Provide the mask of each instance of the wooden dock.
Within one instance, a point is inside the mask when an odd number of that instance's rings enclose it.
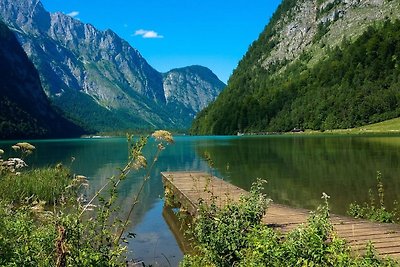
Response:
[[[191,215],[196,216],[198,201],[202,198],[205,202],[210,203],[212,198],[216,199],[217,205],[221,206],[225,205],[228,201],[237,201],[241,195],[248,194],[248,192],[223,180],[203,172],[161,172],[164,185],[168,193],[172,194],[182,207],[188,211]],[[389,256],[400,260],[400,225],[394,224],[373,223],[365,220],[355,219],[345,216],[331,215],[331,221],[338,236],[345,239],[355,252],[363,252],[368,241],[372,241],[375,248],[381,256]],[[289,231],[301,224],[306,223],[310,214],[309,210],[293,208],[278,204],[270,204],[264,217],[263,222],[282,231],[284,233]]]

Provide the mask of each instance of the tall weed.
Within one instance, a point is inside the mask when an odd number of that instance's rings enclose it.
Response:
[[[85,176],[71,176],[69,170],[59,165],[54,168],[16,172],[3,167],[1,171],[7,173],[6,178],[2,176],[0,184],[0,266],[55,266],[59,267],[112,266],[126,266],[126,247],[122,241],[132,211],[139,201],[139,196],[150,177],[151,170],[165,146],[173,141],[171,134],[165,131],[157,131],[152,135],[157,141],[157,151],[151,163],[147,167],[147,161],[141,152],[147,144],[148,137],[142,137],[135,141],[132,137],[128,137],[129,151],[129,157],[126,166],[119,170],[119,174],[109,178],[102,188],[87,202],[80,194],[80,187],[87,183]],[[120,218],[118,214],[119,208],[115,204],[118,197],[118,187],[122,181],[128,178],[128,173],[137,171],[143,168],[148,168],[137,195],[133,196],[129,215],[125,218]],[[29,144],[22,143],[22,148],[13,148],[20,151],[24,156],[28,155],[26,149],[30,148]],[[50,203],[54,206],[45,205]]]
[[[376,203],[375,196],[374,192],[369,188],[368,194],[369,198],[369,202],[365,202],[361,205],[355,202],[350,204],[347,213],[351,216],[357,218],[367,219],[373,221],[387,223],[400,223],[400,215],[397,209],[398,203],[395,201],[392,205],[396,208],[392,210],[388,210],[385,204],[384,195],[384,185],[382,181],[382,174],[378,170],[376,179],[377,183],[376,188],[376,195],[377,193],[379,203]]]

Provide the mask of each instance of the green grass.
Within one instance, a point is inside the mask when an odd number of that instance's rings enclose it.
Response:
[[[333,130],[325,131],[328,133],[343,133],[358,134],[379,133],[400,133],[400,118],[395,118],[378,123],[367,125],[360,127],[348,129]]]
[[[66,191],[66,187],[72,182],[72,176],[69,170],[58,165],[57,167],[50,167],[30,170],[25,172],[22,172],[18,175],[11,173],[2,174],[0,181],[0,199],[6,200],[12,202],[20,203],[29,199],[32,201],[46,201],[47,204],[52,204],[57,202]]]
[[[374,124],[369,125],[357,128],[354,129],[356,130],[362,131],[379,132],[396,133],[400,133],[400,118],[397,118],[393,119]]]
[[[311,134],[309,135],[316,134],[400,134],[400,118],[396,118],[381,122],[363,126],[354,128],[346,129],[340,129],[328,130],[324,131],[306,130],[302,133],[292,133],[290,132],[286,134],[292,134],[296,135],[301,134],[306,135]]]

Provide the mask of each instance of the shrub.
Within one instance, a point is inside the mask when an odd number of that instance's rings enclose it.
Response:
[[[56,237],[55,228],[51,224],[49,225],[47,220],[42,220],[39,221],[35,209],[32,209],[33,206],[22,206],[18,208],[14,208],[3,201],[0,201],[0,266],[55,266],[54,255],[54,241]]]
[[[202,258],[194,258],[186,257],[183,266],[194,264],[195,267],[198,262],[200,264],[214,263],[219,266],[231,266],[241,258],[241,250],[247,247],[247,235],[252,232],[252,228],[256,227],[260,222],[264,214],[269,201],[265,195],[261,194],[262,186],[265,181],[259,179],[252,187],[249,195],[241,196],[239,203],[230,203],[222,208],[218,208],[214,200],[210,206],[203,202],[200,203],[198,217],[195,219],[193,227],[189,230],[190,234],[194,237],[198,244],[197,249],[202,253]]]
[[[391,259],[382,259],[377,256],[372,245],[368,243],[366,255],[362,256],[356,256],[351,252],[349,247],[344,240],[336,236],[329,218],[328,196],[323,193],[324,203],[309,217],[307,225],[302,225],[284,235],[261,223],[259,218],[260,212],[253,213],[253,219],[247,218],[252,213],[247,213],[248,207],[262,207],[258,204],[262,197],[256,197],[256,193],[246,200],[249,206],[243,205],[246,201],[242,201],[237,204],[229,204],[229,208],[217,209],[212,205],[208,207],[202,207],[201,217],[195,221],[194,231],[191,232],[198,243],[197,254],[185,256],[180,266],[188,267],[193,266],[273,266],[355,266],[398,266],[398,262]],[[246,216],[239,216],[235,214],[246,214]]]
[[[367,219],[373,221],[387,223],[391,223],[400,222],[400,215],[396,209],[392,210],[388,210],[385,205],[384,196],[384,186],[382,180],[382,175],[378,170],[376,179],[377,181],[377,192],[379,203],[376,203],[374,194],[372,190],[373,189],[369,189],[369,203],[365,201],[362,205],[355,203],[351,203],[347,212],[351,216],[357,218]],[[393,205],[396,207],[399,204],[395,201]]]

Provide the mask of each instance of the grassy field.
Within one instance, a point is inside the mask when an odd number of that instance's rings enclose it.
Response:
[[[339,133],[343,132],[347,133],[400,133],[400,118],[397,118],[393,119],[381,122],[360,127],[351,129],[339,130],[332,130],[331,132],[335,133]]]
[[[348,129],[343,129],[327,130],[323,132],[319,131],[309,130],[305,130],[304,134],[400,134],[400,118],[397,118],[389,120],[378,123],[367,125],[360,127]],[[297,133],[288,133],[291,134],[299,134]]]

